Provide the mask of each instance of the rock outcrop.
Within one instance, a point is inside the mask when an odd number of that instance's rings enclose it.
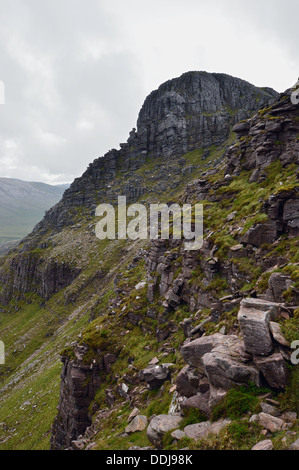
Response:
[[[94,360],[89,363],[84,363],[88,349],[86,346],[77,344],[73,345],[74,357],[66,355],[62,356],[63,367],[61,375],[60,398],[58,407],[59,413],[55,419],[52,429],[51,442],[51,448],[54,450],[59,450],[71,447],[72,442],[85,432],[92,422],[92,417],[90,416],[89,407],[101,383],[100,372],[109,373],[111,363],[115,362],[117,356],[110,354],[102,356],[102,360],[97,362]]]
[[[42,233],[49,227],[59,230],[64,226],[73,223],[74,208],[81,207],[93,211],[100,202],[114,202],[119,194],[126,196],[129,203],[137,200],[145,191],[147,186],[144,180],[136,180],[136,172],[145,162],[146,158],[156,160],[160,165],[174,156],[176,160],[184,154],[197,148],[208,148],[212,145],[218,146],[224,142],[229,135],[232,126],[242,119],[246,119],[259,109],[272,103],[277,96],[276,91],[269,89],[264,90],[254,86],[243,80],[223,74],[200,72],[188,72],[180,77],[167,81],[147,97],[140,111],[137,122],[137,129],[131,131],[127,142],[120,145],[120,150],[112,149],[102,157],[95,160],[81,177],[76,179],[58,204],[47,213],[43,221],[35,227],[35,233]],[[121,187],[117,187],[115,180],[118,172],[126,177],[125,182]]]
[[[176,382],[178,395],[184,398],[183,405],[192,399],[192,407],[197,408],[209,417],[212,407],[225,396],[226,391],[235,386],[252,383],[259,387],[266,385],[277,390],[284,390],[287,384],[288,370],[286,358],[290,359],[287,343],[280,337],[278,342],[273,335],[270,327],[271,321],[279,316],[280,310],[280,304],[250,298],[242,300],[238,316],[241,335],[223,335],[218,333],[192,340],[188,339],[181,349],[181,354],[188,365],[178,374]],[[204,394],[202,388],[203,384],[206,388]],[[281,342],[285,343],[282,351]]]

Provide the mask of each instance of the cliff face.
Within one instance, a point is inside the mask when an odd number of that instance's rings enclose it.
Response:
[[[209,202],[205,220],[213,213],[213,205],[223,206],[224,211],[228,201],[239,197],[242,187],[234,184],[234,180],[245,171],[249,173],[248,182],[243,182],[243,190],[248,184],[248,193],[243,203],[244,214],[238,204],[231,205],[231,213],[224,218],[206,225],[206,236],[199,254],[186,251],[169,252],[169,243],[163,240],[153,241],[147,260],[148,270],[148,299],[153,300],[156,287],[165,299],[165,305],[176,306],[183,302],[187,302],[191,311],[212,306],[219,318],[224,307],[215,294],[215,289],[202,289],[220,274],[228,281],[230,293],[240,295],[239,291],[246,279],[250,279],[250,274],[235,260],[245,258],[252,260],[264,272],[288,261],[283,250],[279,255],[274,252],[269,256],[270,246],[278,242],[282,236],[299,237],[299,184],[298,180],[299,146],[298,136],[299,132],[298,107],[291,103],[290,93],[281,95],[273,105],[233,127],[238,136],[237,142],[228,149],[225,158],[225,165],[222,169],[222,177],[215,179],[211,174],[215,174],[220,169],[210,171],[188,184],[186,191],[185,202],[193,203],[200,200]],[[286,182],[278,181],[268,193],[263,191],[269,177],[270,168],[275,179],[283,178],[283,169],[289,168],[289,175]],[[265,222],[254,222],[248,230],[244,230],[247,215],[255,219],[258,207]],[[190,286],[190,280],[194,271],[202,276],[204,283]],[[178,269],[174,261],[182,257],[182,274],[175,279],[174,272]],[[276,285],[277,293],[275,301],[280,297],[278,293],[286,290],[286,278],[281,276],[282,287]],[[219,255],[222,251],[222,243],[229,244],[225,247],[229,259],[219,259]],[[246,204],[253,203],[254,213],[246,215]],[[222,237],[216,235],[221,229],[222,224],[228,225]],[[181,243],[173,240],[171,244],[173,251]],[[266,299],[274,300],[273,295],[267,292]],[[298,303],[298,292],[294,292],[295,298],[293,302]],[[231,236],[230,242],[225,238],[225,232]],[[225,298],[226,309],[229,303]]]
[[[189,72],[162,85],[147,97],[138,116],[137,129],[131,131],[127,143],[120,144],[121,150],[112,149],[102,157],[95,160],[81,177],[76,179],[64,195],[61,202],[48,212],[44,220],[36,227],[35,232],[42,232],[49,227],[57,231],[67,224],[72,224],[74,220],[74,208],[81,206],[93,211],[99,202],[114,201],[118,194],[126,195],[129,201],[136,201],[146,190],[148,181],[135,180],[135,172],[150,158],[162,167],[167,165],[172,156],[177,159],[184,154],[195,149],[221,145],[228,138],[232,125],[250,116],[259,109],[269,105],[278,94],[272,89],[260,89],[242,80],[223,74],[211,74],[204,72]],[[118,187],[114,181],[119,173],[125,177],[125,183]]]
[[[159,449],[163,448],[164,429],[177,429],[181,420],[190,412],[207,421],[184,427],[183,436],[197,442],[208,430],[219,430],[229,424],[228,420],[210,423],[215,406],[223,406],[222,415],[228,419],[225,398],[235,387],[266,387],[270,401],[291,386],[290,342],[298,325],[299,286],[298,281],[299,189],[298,178],[298,107],[291,104],[290,91],[280,95],[269,89],[260,90],[241,80],[221,74],[191,72],[167,82],[149,95],[140,111],[137,124],[126,143],[95,160],[65,193],[60,203],[51,209],[18,249],[2,260],[0,269],[2,309],[11,313],[15,305],[10,299],[23,299],[24,293],[37,294],[43,310],[51,313],[50,325],[57,319],[57,333],[45,349],[45,365],[49,362],[47,354],[59,344],[63,364],[60,383],[58,412],[52,422],[51,449],[116,448],[128,449],[133,446],[130,437],[134,432],[134,442],[148,443]],[[204,243],[199,251],[184,250],[183,240],[99,241],[94,234],[94,209],[101,202],[115,203],[118,195],[126,195],[128,201],[153,202],[204,203]],[[281,432],[292,427],[290,415],[284,418],[281,412],[277,429]],[[251,415],[244,415],[245,435],[253,436]],[[261,412],[255,420],[262,423],[265,416]],[[174,438],[173,449],[179,441]],[[295,412],[291,405],[287,412]]]
[[[93,220],[95,207],[101,202],[115,203],[119,195],[126,195],[128,203],[135,201],[149,191],[153,202],[162,193],[169,192],[169,185],[165,185],[165,181],[172,175],[172,190],[182,183],[183,172],[191,174],[195,167],[185,165],[184,160],[178,161],[183,154],[199,148],[208,155],[212,147],[218,147],[228,139],[232,126],[240,120],[250,116],[260,108],[270,104],[278,94],[271,89],[262,90],[242,80],[223,74],[211,74],[203,72],[189,72],[160,86],[158,90],[151,93],[146,99],[138,117],[137,130],[131,131],[127,144],[121,144],[121,150],[111,150],[103,157],[95,160],[81,177],[76,179],[65,192],[61,201],[46,213],[45,217],[35,228],[31,235],[25,238],[21,248],[21,252],[29,252],[48,243],[44,240],[47,233],[51,236],[78,222],[78,211],[84,211],[84,218]],[[33,291],[45,298],[71,283],[81,270],[78,266],[71,265],[58,259],[43,260],[42,252],[39,256],[21,256],[9,262],[9,266],[0,269],[0,278],[3,284],[2,302],[6,302],[13,295]],[[142,174],[142,169],[149,161],[159,167],[155,178],[150,170]],[[30,265],[30,271],[26,267],[26,263]]]
[[[228,137],[231,125],[251,115],[257,108],[266,106],[277,94],[272,90],[261,90],[242,80],[223,74],[200,72],[189,72],[177,79],[171,80],[161,85],[157,91],[152,92],[146,100],[139,114],[137,125],[137,132],[134,140],[130,139],[130,143],[136,142],[138,150],[146,153],[151,152],[157,157],[169,157],[173,155],[178,156],[202,146],[206,148],[214,144],[219,145]]]
[[[181,240],[153,240],[144,254],[146,273],[145,292],[147,307],[126,306],[123,299],[132,295],[130,291],[116,288],[117,296],[113,303],[114,314],[120,314],[123,327],[140,326],[142,333],[154,335],[162,351],[168,348],[179,327],[173,317],[185,305],[192,314],[179,323],[186,337],[180,352],[187,365],[178,371],[176,382],[175,411],[196,409],[209,418],[213,409],[225,396],[230,388],[250,383],[258,387],[267,386],[277,391],[284,391],[289,381],[290,344],[279,331],[279,322],[283,318],[292,319],[299,302],[299,291],[295,282],[298,265],[291,262],[293,249],[298,252],[299,218],[298,193],[298,108],[291,104],[289,92],[279,96],[275,103],[233,127],[238,136],[237,142],[228,149],[222,162],[216,167],[201,174],[201,178],[189,183],[182,195],[184,202],[206,201],[204,245],[198,252],[184,250]],[[128,383],[126,372],[122,377],[132,388],[122,396],[137,406],[140,392],[140,384],[146,382],[151,390],[158,388],[171,377],[170,364],[158,362],[159,366],[149,366],[142,370],[135,369],[135,373]],[[53,446],[67,447],[67,440],[56,440],[57,430],[64,429],[65,434],[69,435],[67,422],[60,410],[54,426]],[[118,386],[106,395],[106,404],[112,408],[121,385],[118,381]],[[161,448],[161,441],[149,425],[147,437],[157,448]],[[96,424],[79,444],[84,446],[98,433]],[[207,325],[215,325],[216,333],[207,336]],[[281,250],[282,240],[288,240],[292,247]],[[141,122],[146,114],[146,105],[141,112]],[[68,366],[77,368],[79,363],[75,360]],[[153,320],[159,324],[153,329],[151,324]],[[65,386],[61,392],[65,400]],[[218,217],[215,221],[216,205]],[[171,82],[164,87],[171,88]],[[62,401],[58,410],[63,409]],[[231,316],[232,322],[226,321]]]

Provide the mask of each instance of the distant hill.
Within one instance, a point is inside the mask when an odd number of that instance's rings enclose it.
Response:
[[[23,181],[18,179],[0,178],[0,246],[8,242],[12,242],[21,238],[30,233],[36,224],[41,220],[44,215],[45,211],[49,209],[58,202],[69,185],[49,185],[44,183]]]

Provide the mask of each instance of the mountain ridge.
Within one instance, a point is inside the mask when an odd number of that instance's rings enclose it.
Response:
[[[244,110],[224,109],[220,99],[220,108],[207,108],[199,114],[193,108],[192,82],[197,91],[203,73],[187,73],[191,115],[185,111],[189,102],[181,93],[168,91],[154,102],[149,98],[137,126],[119,152],[114,149],[92,163],[81,178],[76,179],[59,203],[51,209],[20,246],[0,262],[1,329],[7,348],[7,365],[2,370],[3,385],[0,391],[5,437],[0,443],[3,448],[104,449],[157,449],[250,448],[263,438],[262,426],[270,430],[271,446],[287,448],[296,440],[296,375],[290,362],[290,344],[298,332],[298,144],[298,107],[291,104],[289,92],[273,95],[257,91],[261,100],[249,99]],[[152,201],[190,203],[202,202],[204,206],[204,244],[198,252],[184,251],[181,240],[97,240],[94,233],[96,205],[101,202],[115,202],[118,193],[146,205]],[[279,403],[279,420],[273,429],[265,419],[265,385],[269,398]],[[262,319],[257,329],[253,320],[251,331],[245,317],[249,314]],[[165,433],[165,424],[169,431],[176,429],[182,440]],[[206,437],[203,430],[217,431],[215,439]],[[231,78],[226,83],[231,93],[235,79]],[[206,101],[213,104],[213,93],[208,93]],[[145,119],[146,107],[154,114]],[[211,90],[215,89],[214,76],[210,79]],[[129,427],[133,415],[138,419]],[[282,431],[286,444],[279,439]],[[286,429],[291,429],[294,435],[287,434]],[[256,98],[254,87],[249,90]],[[251,418],[256,413],[254,426]]]
[[[64,191],[69,185],[54,186],[43,183],[25,181],[18,179],[0,177],[0,198],[1,202],[0,215],[0,241],[5,242],[19,240],[29,234],[42,217],[47,210],[60,200]]]

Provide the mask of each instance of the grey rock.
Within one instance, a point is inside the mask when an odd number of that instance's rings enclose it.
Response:
[[[274,446],[273,445],[272,441],[270,439],[266,439],[266,440],[261,441],[254,445],[251,449],[252,450],[272,450]]]
[[[141,450],[148,451],[154,450],[154,447],[149,446],[143,447],[136,446],[132,446],[127,450],[139,450],[137,451]]]
[[[258,309],[254,306],[252,307],[248,306],[242,301],[238,315],[238,319],[244,341],[246,351],[249,353],[259,355],[267,355],[272,351],[273,347],[272,339],[270,334],[269,323],[271,319],[271,311]],[[259,304],[258,308],[260,308]]]
[[[294,442],[293,442],[289,448],[289,450],[299,450],[299,438]]]
[[[73,450],[81,450],[85,447],[85,443],[81,440],[74,440],[71,442],[71,446]]]
[[[284,425],[284,421],[283,420],[279,418],[263,412],[260,412],[258,416],[258,421],[261,426],[266,429],[272,433],[282,430]]]
[[[130,422],[139,414],[139,409],[136,407],[135,407],[130,414],[127,421]]]
[[[174,430],[179,427],[179,425],[183,418],[181,416],[167,415],[164,414],[156,416],[151,420],[149,425],[147,429],[147,436],[149,440],[154,446],[158,448],[162,448],[162,444],[163,436],[169,431]]]
[[[261,405],[262,411],[273,416],[278,417],[282,414],[281,413],[280,410],[276,407],[267,403],[261,402]]]
[[[130,423],[125,429],[125,433],[129,433],[128,434],[136,432],[145,430],[148,424],[148,420],[146,416],[142,415],[136,415]]]
[[[210,413],[209,400],[209,396],[206,396],[202,394],[198,393],[198,394],[186,399],[182,404],[181,407],[183,409],[197,409],[201,411],[205,416],[209,417]]]
[[[268,286],[269,286],[266,292],[266,299],[271,301],[278,302],[283,302],[283,298],[282,295],[293,283],[289,276],[286,275],[282,273],[275,272],[271,274],[271,275],[268,282]]]
[[[186,397],[190,397],[195,395],[197,393],[199,384],[199,377],[198,373],[189,366],[185,366],[178,374],[176,378],[176,389],[179,394]]]
[[[236,384],[240,385],[250,382],[254,383],[260,387],[260,378],[258,369],[254,366],[248,366],[237,361],[235,357],[232,356],[228,353],[224,354],[221,352],[214,351],[203,356],[203,361],[205,370],[210,383],[213,386],[220,389],[227,390]]]
[[[210,353],[205,354],[202,359],[204,369],[210,383],[213,387],[225,390],[229,389],[235,384],[243,384],[251,381],[259,386],[260,382],[258,369],[253,365],[244,364],[240,355],[240,350],[243,342],[235,335],[229,335],[227,336],[222,336],[222,341],[217,344]]]
[[[282,333],[280,325],[278,323],[269,321],[269,324],[270,330],[274,339],[281,345],[286,347],[290,348],[290,344],[285,338]]]
[[[71,441],[77,441],[78,437],[91,425],[91,419],[89,413],[89,406],[93,399],[100,384],[100,372],[103,366],[100,364],[95,363],[91,369],[89,365],[85,365],[69,359],[64,356],[63,363],[62,378],[60,396],[58,408],[59,413],[55,419],[52,428],[51,445],[51,449],[58,450],[71,447]]]
[[[243,243],[251,244],[258,247],[262,245],[267,243],[269,244],[274,242],[277,236],[277,229],[275,221],[270,221],[265,223],[259,223],[249,229],[246,233],[242,238]]]
[[[139,372],[139,379],[148,383],[150,389],[159,388],[165,381],[170,379],[171,374],[170,369],[173,364],[169,363],[165,363],[158,365],[151,365],[144,369]]]
[[[254,361],[258,368],[261,372],[270,387],[276,389],[280,390],[284,390],[287,384],[288,376],[288,369],[285,361],[283,357],[280,353],[274,353],[267,357],[261,357],[255,356]]]
[[[171,437],[176,440],[180,440],[184,438],[185,436],[186,438],[186,436],[185,432],[179,429],[176,430],[171,433]]]
[[[214,334],[214,335],[198,338],[185,345],[183,345],[181,349],[181,353],[186,363],[194,367],[203,368],[202,358],[206,353],[211,352],[214,347],[223,340],[223,335],[219,334]]]
[[[297,412],[287,411],[281,414],[281,420],[282,418],[285,422],[294,423],[297,419]]]
[[[210,421],[205,422],[197,423],[186,426],[184,429],[185,434],[191,439],[197,441],[204,438],[210,434],[218,434],[220,431],[231,423],[231,421],[227,419],[223,419],[213,423],[209,422]]]

